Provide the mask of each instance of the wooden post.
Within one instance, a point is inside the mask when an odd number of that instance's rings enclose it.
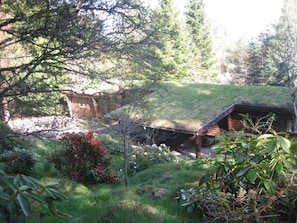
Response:
[[[195,142],[196,148],[196,158],[199,158],[202,154],[202,145],[201,147],[202,136],[197,134],[195,138],[196,138]]]

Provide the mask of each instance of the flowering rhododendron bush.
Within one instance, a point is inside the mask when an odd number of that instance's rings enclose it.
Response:
[[[129,167],[132,174],[142,171],[152,166],[152,165],[166,163],[176,162],[176,158],[171,152],[170,148],[164,144],[161,144],[158,146],[155,144],[151,145],[146,145],[141,148],[135,149],[132,151],[132,155],[129,161]]]
[[[107,155],[106,151],[104,150],[101,142],[93,139],[93,132],[89,132],[85,134],[83,133],[64,133],[61,139],[62,147],[57,150],[53,151],[48,158],[49,162],[53,163],[56,169],[58,169],[62,174],[70,177],[76,181],[85,183],[106,182],[114,183],[118,180],[116,176],[110,171],[110,167],[112,163],[112,156]]]

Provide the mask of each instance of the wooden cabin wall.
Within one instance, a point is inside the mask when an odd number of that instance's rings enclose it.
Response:
[[[221,133],[221,130],[218,124],[217,123],[215,124],[209,128],[208,128],[206,133],[205,135],[209,136],[213,136],[217,135]]]
[[[94,96],[75,94],[70,94],[65,96],[67,96],[67,101],[69,112],[71,117],[75,118],[79,118],[91,120],[94,118],[103,118],[104,115],[109,112],[116,109],[117,108],[119,108],[118,101],[117,103],[115,102],[120,100],[117,98],[113,99],[112,97],[117,95],[105,96]]]
[[[71,109],[71,116],[74,118],[82,118],[90,120],[93,118],[102,116],[102,114],[100,114],[97,104],[92,100],[92,98],[85,96],[67,96],[67,101],[69,109]]]
[[[261,111],[241,110],[236,110],[230,114],[229,117],[229,129],[240,130],[244,127],[243,126],[242,122],[243,118],[240,114],[249,114],[249,117],[254,118],[258,118],[267,116],[269,113],[273,113],[276,115],[276,119],[273,123],[273,129],[274,129],[278,132],[280,132],[287,131],[288,121],[291,117],[290,118],[291,114],[289,112],[285,112]]]

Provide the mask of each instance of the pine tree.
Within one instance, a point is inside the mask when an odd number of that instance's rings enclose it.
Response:
[[[275,35],[271,37],[270,41],[269,50],[267,56],[267,63],[266,68],[270,67],[265,71],[274,71],[269,73],[272,76],[273,84],[285,86],[288,88],[294,110],[294,114],[296,126],[297,126],[297,117],[296,96],[297,88],[296,84],[297,78],[297,28],[296,24],[297,20],[297,4],[296,0],[285,0],[284,5],[281,16],[279,22],[275,27]]]
[[[178,20],[178,12],[174,9],[172,0],[160,0],[160,7],[155,14],[153,26],[155,31],[154,35],[152,37],[152,46],[151,51],[157,60],[160,73],[162,73],[163,79],[179,79],[186,78],[188,75],[189,56],[188,51],[189,47],[189,43],[182,29],[182,26],[180,20]]]
[[[191,40],[191,48],[193,56],[192,64],[195,65],[194,71],[198,72],[202,72],[204,73],[212,67],[213,63],[213,59],[212,42],[209,31],[209,27],[206,19],[205,6],[203,0],[189,0],[186,9],[186,26],[188,33],[189,31],[189,36]]]

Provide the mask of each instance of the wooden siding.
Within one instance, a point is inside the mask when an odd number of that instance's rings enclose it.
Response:
[[[292,120],[292,112],[288,109],[272,108],[250,107],[245,107],[241,106],[233,112],[230,115],[231,122],[230,123],[230,128],[235,130],[239,130],[243,128],[243,124],[242,123],[243,119],[242,114],[247,114],[252,118],[256,119],[267,116],[268,114],[272,113],[276,115],[276,119],[273,123],[273,124],[272,128],[276,130],[278,132],[282,132],[287,131],[287,127],[289,119],[290,120]]]
[[[205,135],[209,136],[213,136],[217,135],[221,133],[221,129],[217,123],[215,124],[209,128],[208,128],[206,133]]]
[[[212,136],[219,134],[222,130],[229,131],[233,130],[238,131],[243,129],[243,115],[247,115],[253,119],[258,119],[266,116],[270,113],[276,114],[276,119],[273,123],[273,128],[278,132],[287,132],[288,128],[288,121],[293,120],[292,116],[292,112],[289,108],[267,107],[260,106],[246,105],[237,104],[230,107],[215,118],[210,122],[211,124],[204,127],[203,135]],[[291,132],[290,131],[290,135],[297,135],[297,133]],[[199,135],[199,130],[198,133]]]
[[[117,96],[115,95],[92,95],[80,94],[73,92],[65,92],[69,113],[70,116],[74,118],[79,118],[91,120],[95,118],[103,118],[104,115],[109,112],[119,107],[117,103],[118,103],[118,98],[112,98]]]

